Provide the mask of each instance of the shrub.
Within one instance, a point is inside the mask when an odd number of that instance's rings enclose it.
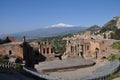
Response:
[[[111,54],[108,58],[109,61],[112,61],[116,59],[120,60],[120,55],[118,54]]]
[[[120,50],[120,42],[116,42],[115,43],[114,42],[112,46],[115,50],[116,49]]]
[[[19,71],[22,69],[22,65],[17,63],[16,64],[15,69]]]

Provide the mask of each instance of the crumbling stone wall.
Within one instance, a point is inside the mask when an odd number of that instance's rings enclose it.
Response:
[[[98,39],[93,39],[89,37],[91,37],[88,31],[86,34],[85,32],[85,37],[77,36],[76,36],[69,38],[63,38],[67,41],[66,48],[66,54],[69,56],[74,56],[75,55],[85,57],[89,57],[87,56],[91,57],[95,57],[96,55],[96,49],[97,51],[98,58],[101,54],[102,56],[102,54],[105,49],[105,45],[103,40],[101,39],[102,40]]]
[[[45,43],[40,45],[39,52],[47,58],[47,60],[51,60],[54,59],[54,54],[52,46],[49,42],[45,42]]]
[[[19,57],[23,58],[23,50],[21,46],[19,45],[21,44],[9,44],[8,43],[0,45],[0,54],[5,55],[14,56],[15,57]]]

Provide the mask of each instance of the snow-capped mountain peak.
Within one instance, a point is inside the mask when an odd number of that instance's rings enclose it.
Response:
[[[76,25],[72,25],[63,23],[60,23],[52,25],[48,28],[52,27],[50,28],[55,27],[74,27]]]

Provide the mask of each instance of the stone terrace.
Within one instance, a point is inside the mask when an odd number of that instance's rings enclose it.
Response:
[[[52,72],[60,70],[71,69],[81,68],[84,67],[91,66],[95,64],[96,63],[90,60],[87,60],[79,58],[73,59],[75,58],[69,58],[71,59],[58,60],[50,61],[40,62],[39,65],[35,65],[35,68],[39,71],[48,72]]]

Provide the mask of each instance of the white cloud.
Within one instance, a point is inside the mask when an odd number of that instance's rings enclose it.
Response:
[[[57,24],[52,25],[49,27],[74,27],[76,25],[72,25],[63,23],[59,23]]]

